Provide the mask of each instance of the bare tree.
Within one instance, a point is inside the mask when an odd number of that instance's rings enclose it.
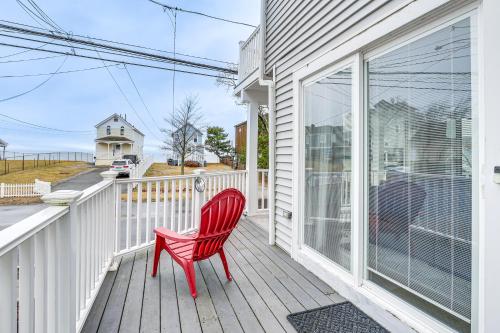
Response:
[[[236,79],[234,74],[226,73],[227,72],[222,73],[222,71],[216,79],[216,86],[220,87],[224,87],[228,92],[232,91],[236,86]],[[235,64],[229,64],[227,67],[232,70],[237,71],[239,67]]]
[[[162,132],[166,135],[162,148],[164,150],[170,151],[178,156],[180,160],[181,174],[184,174],[184,169],[185,161],[197,151],[200,147],[201,142],[197,143],[195,139],[198,134],[199,136],[199,128],[202,117],[200,111],[198,97],[190,95],[186,97],[176,111],[167,118],[165,120],[169,128],[162,129]]]

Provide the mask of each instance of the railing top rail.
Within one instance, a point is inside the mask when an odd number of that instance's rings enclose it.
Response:
[[[69,206],[51,206],[47,208],[33,215],[32,215],[0,232],[0,256],[2,256],[6,253],[37,233],[66,214],[69,210]]]
[[[110,186],[112,186],[113,182],[112,180],[107,180],[105,179],[98,183],[87,188],[82,191],[83,193],[81,197],[76,201],[78,205],[84,202],[93,196],[99,193],[104,190]]]
[[[117,179],[116,182],[119,183],[134,183],[139,182],[158,181],[167,180],[188,179],[195,178],[201,175],[192,174],[186,175],[167,176],[149,177],[134,178],[124,179]],[[203,173],[202,176],[206,177],[207,176],[233,175],[234,174],[245,174],[247,170],[238,170],[236,171],[225,171],[217,172]]]

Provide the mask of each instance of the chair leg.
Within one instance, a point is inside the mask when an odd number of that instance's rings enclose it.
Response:
[[[195,298],[197,297],[196,282],[196,278],[194,266],[194,262],[192,261],[187,261],[183,266],[183,267],[192,297]]]
[[[159,262],[160,255],[163,248],[163,238],[157,236],[156,239],[155,248],[154,261],[153,266],[152,277],[155,277],[157,273],[157,270]]]
[[[227,262],[223,248],[222,247],[219,251],[219,253],[227,278],[230,282],[232,279],[231,275],[229,271]]]

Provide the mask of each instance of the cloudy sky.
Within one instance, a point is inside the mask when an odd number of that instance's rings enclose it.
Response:
[[[90,151],[94,149],[95,130],[94,125],[113,113],[127,114],[127,119],[146,134],[145,150],[151,153],[158,152],[160,134],[157,128],[165,125],[163,119],[172,109],[172,72],[128,66],[128,68],[152,115],[148,115],[124,69],[117,67],[109,68],[146,125],[139,120],[104,68],[80,72],[56,75],[36,90],[17,98],[0,102],[0,114],[48,127],[67,130],[90,131],[85,133],[66,133],[36,129],[0,115],[0,138],[10,143],[7,150],[25,152],[70,151]],[[36,0],[37,4],[62,28],[75,34],[101,38],[170,51],[173,49],[173,31],[171,21],[162,8],[146,0],[87,0],[83,1],[47,0]],[[238,62],[238,41],[243,40],[252,32],[252,28],[213,20],[185,13],[177,13],[177,52],[232,62]],[[206,124],[222,126],[234,137],[234,125],[245,118],[244,108],[236,104],[234,99],[226,89],[216,86],[215,79],[186,74],[176,73],[175,101],[180,102],[185,96],[193,94],[199,97],[200,106]],[[65,57],[23,61],[29,59],[47,57],[53,55],[35,51],[14,55],[21,50],[0,45],[0,76],[34,74],[54,72],[64,61],[61,71],[103,66],[98,60],[89,60],[70,57],[64,62]],[[161,0],[167,4],[257,25],[259,20],[259,0]],[[31,90],[45,80],[48,76],[15,77],[0,77],[0,100]],[[16,0],[2,0],[0,19],[37,26],[35,21],[23,11]],[[0,36],[0,42],[17,42]]]

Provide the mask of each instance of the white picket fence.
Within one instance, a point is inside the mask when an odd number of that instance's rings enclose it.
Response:
[[[0,198],[11,197],[34,197],[43,195],[47,194],[51,192],[51,183],[42,181],[35,179],[35,182],[30,184],[16,184],[0,183]]]

